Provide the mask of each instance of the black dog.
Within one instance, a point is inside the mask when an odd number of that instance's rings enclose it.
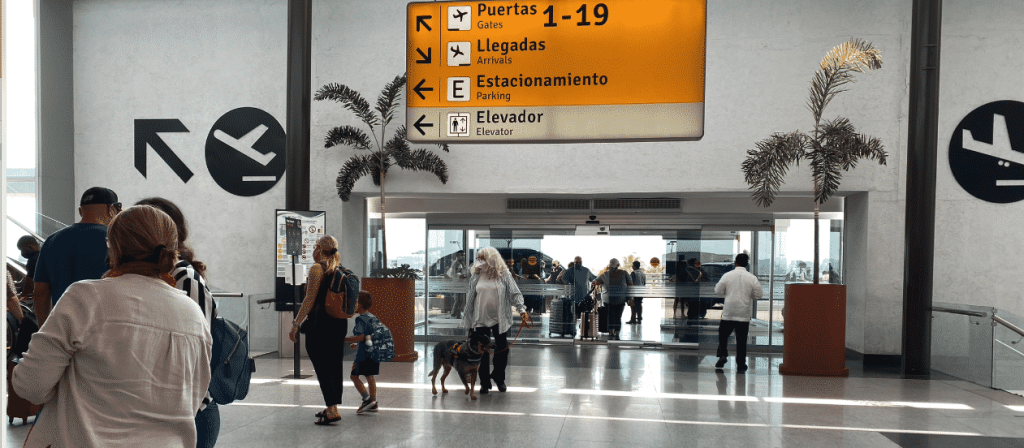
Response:
[[[436,377],[442,366],[445,370],[441,378],[442,392],[449,393],[444,386],[445,380],[454,366],[466,389],[464,394],[469,394],[472,400],[476,400],[475,387],[478,371],[482,357],[486,351],[494,349],[494,345],[488,335],[473,335],[466,341],[445,340],[436,344],[433,351],[433,369],[430,373],[432,384],[432,394],[437,395],[436,382]]]

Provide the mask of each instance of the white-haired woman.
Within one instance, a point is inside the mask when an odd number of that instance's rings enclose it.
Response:
[[[528,319],[521,292],[500,253],[492,247],[486,247],[478,250],[471,274],[470,284],[467,294],[465,313],[459,327],[470,329],[473,334],[481,334],[493,337],[496,345],[493,371],[490,366],[490,355],[484,355],[479,368],[480,394],[487,394],[492,386],[492,378],[500,392],[506,392],[505,373],[509,355],[507,336],[513,322],[511,309],[515,308],[524,322]]]
[[[345,369],[343,360],[345,344],[343,340],[348,330],[348,320],[334,317],[327,313],[325,303],[328,285],[332,278],[345,268],[341,266],[337,240],[331,236],[322,236],[316,243],[313,255],[315,263],[309,271],[305,296],[289,336],[293,343],[297,341],[297,335],[301,328],[306,337],[306,350],[314,369],[327,409],[316,414],[315,425],[329,425],[341,419],[337,406],[341,404],[343,388],[349,372]]]
[[[620,262],[616,259],[612,257],[606,269],[594,282],[595,285],[604,285],[602,296],[602,300],[605,305],[605,312],[608,313],[608,327],[610,334],[610,339],[619,339],[619,331],[621,327],[621,319],[627,300],[624,289],[627,286],[632,286],[632,282],[630,274],[620,268]]]

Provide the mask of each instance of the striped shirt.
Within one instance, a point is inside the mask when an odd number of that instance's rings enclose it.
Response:
[[[500,284],[498,289],[500,304],[498,308],[498,322],[499,332],[504,333],[511,328],[513,321],[511,310],[514,306],[520,314],[525,312],[523,297],[512,275],[508,270],[504,270],[499,280]],[[460,324],[460,328],[473,328],[478,313],[476,309],[477,285],[480,280],[480,274],[474,272],[471,278],[466,300],[464,316]]]
[[[181,260],[174,267],[171,274],[176,283],[176,287],[182,290],[193,300],[198,303],[206,321],[210,324],[211,330],[213,320],[216,316],[216,305],[206,283],[206,281],[194,268],[188,260]],[[204,410],[209,403],[213,401],[212,395],[207,391],[199,411]]]

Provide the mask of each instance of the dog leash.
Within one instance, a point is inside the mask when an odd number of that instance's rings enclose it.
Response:
[[[490,354],[493,355],[502,351],[509,350],[512,345],[517,341],[524,327],[533,329],[533,322],[532,317],[527,314],[527,318],[521,320],[521,323],[516,335],[513,340],[503,349],[491,352],[492,351],[486,351]],[[527,320],[528,319],[530,323],[531,324],[527,324]]]

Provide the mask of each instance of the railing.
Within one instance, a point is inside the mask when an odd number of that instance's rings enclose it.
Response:
[[[996,308],[946,303],[934,303],[932,309],[932,324],[931,369],[991,388],[1007,390],[1020,394],[1024,389],[1024,379],[1019,373],[1024,364],[1024,318]]]

